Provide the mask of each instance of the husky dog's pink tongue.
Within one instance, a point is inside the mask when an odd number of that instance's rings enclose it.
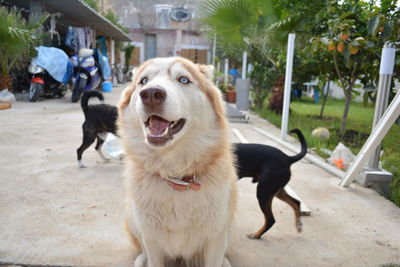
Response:
[[[169,121],[154,115],[150,117],[149,122],[149,131],[151,135],[156,136],[160,136],[164,135],[165,130],[167,129],[170,124],[170,121]]]

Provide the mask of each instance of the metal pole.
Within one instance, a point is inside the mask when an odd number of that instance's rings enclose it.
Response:
[[[242,64],[242,79],[245,79],[246,78],[247,70],[247,51],[245,51],[244,53],[243,51]]]
[[[225,87],[228,83],[228,73],[229,63],[229,59],[225,59],[224,74],[224,85]]]
[[[372,131],[376,126],[387,108],[392,76],[393,75],[393,71],[395,55],[395,49],[390,45],[385,45],[382,51],[380,70],[380,76],[377,91],[377,96],[376,100],[374,117]],[[372,154],[368,164],[370,168],[374,169],[378,169],[381,147],[380,143]]]
[[[212,57],[212,64],[215,68],[215,64],[216,50],[216,34],[214,34],[213,44]]]
[[[287,136],[288,126],[289,111],[290,101],[291,88],[292,74],[293,65],[294,47],[295,36],[297,36],[293,33],[289,33],[288,38],[287,57],[286,64],[285,85],[284,92],[284,100],[282,113],[281,134],[281,139],[285,140]]]

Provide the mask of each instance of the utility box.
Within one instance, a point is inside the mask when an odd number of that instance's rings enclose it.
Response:
[[[250,79],[248,78],[246,79],[237,79],[236,84],[236,108],[239,110],[248,110],[249,108],[249,97],[250,83]]]

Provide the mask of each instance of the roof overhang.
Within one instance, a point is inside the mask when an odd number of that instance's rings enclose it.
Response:
[[[88,26],[96,30],[96,35],[102,35],[106,37],[110,37],[116,40],[121,41],[126,41],[128,42],[133,41],[129,35],[124,32],[119,28],[111,22],[89,6],[82,0],[70,0],[66,1],[54,0],[45,0],[44,3],[46,11],[51,13],[58,12],[62,14],[62,15],[57,21],[71,26],[78,27]]]

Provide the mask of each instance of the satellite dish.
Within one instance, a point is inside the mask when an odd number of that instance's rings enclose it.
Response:
[[[170,15],[170,19],[177,22],[185,22],[190,20],[191,19],[191,15],[189,11],[187,9],[183,8],[175,8],[171,10]]]

